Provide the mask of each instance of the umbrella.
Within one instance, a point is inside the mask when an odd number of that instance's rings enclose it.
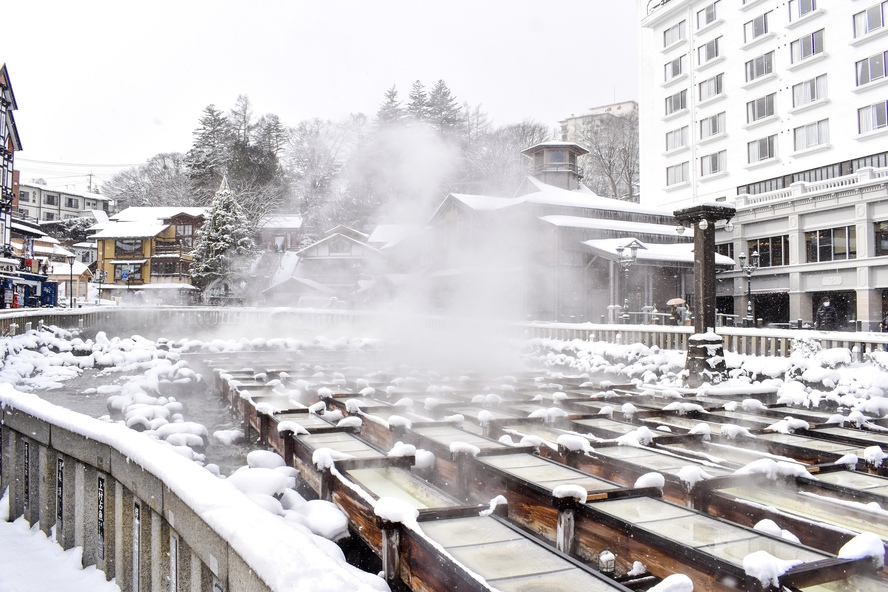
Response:
[[[669,300],[666,304],[669,306],[676,306],[681,304],[685,304],[685,300],[681,298],[674,298]]]

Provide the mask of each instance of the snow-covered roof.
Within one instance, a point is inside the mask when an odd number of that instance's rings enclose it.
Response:
[[[206,216],[209,210],[207,207],[130,207],[110,217],[111,221],[120,222],[138,222],[164,220],[180,214],[184,214],[192,216]]]
[[[88,242],[79,242],[72,245],[77,248],[84,249],[96,249],[97,245],[95,241],[90,241],[92,242],[86,241]]]
[[[377,226],[370,235],[367,242],[384,250],[392,247],[407,238],[421,231],[421,227],[417,225],[403,224],[382,224]]]
[[[381,253],[378,249],[366,243],[345,234],[336,233],[325,237],[295,252],[297,255],[301,256],[308,251],[324,243],[336,240],[344,240],[361,246],[369,252]]]
[[[637,222],[563,215],[540,216],[540,220],[558,227],[564,227],[607,230],[641,234],[654,234],[664,236],[676,236],[675,226],[642,222]]]
[[[280,228],[291,229],[297,229],[302,227],[303,223],[303,217],[299,215],[270,215],[263,218],[259,225],[259,229],[276,229]]]
[[[536,192],[527,193],[519,198],[529,203],[535,203],[609,210],[661,216],[672,216],[672,212],[666,209],[644,206],[631,202],[598,196],[582,184],[578,190],[567,190],[544,183],[534,177],[527,177],[527,182],[524,186],[525,190],[530,186],[536,188]]]
[[[91,275],[87,265],[77,260],[75,260],[72,267],[66,262],[54,261],[50,261],[48,265],[48,275],[53,276],[63,276],[67,277],[71,275],[78,277],[86,273]]]
[[[583,244],[589,247],[595,253],[611,260],[619,261],[619,254],[617,248],[626,246],[634,240],[642,246],[637,251],[637,262],[642,263],[677,263],[693,265],[694,259],[694,243],[669,243],[665,244],[645,242],[631,238],[619,238],[617,239],[599,239],[584,241]],[[729,257],[716,253],[714,263],[718,266],[734,266],[734,261]]]
[[[44,191],[54,192],[65,195],[75,196],[101,201],[110,202],[114,200],[97,193],[88,192],[84,191],[72,190],[65,187],[56,186],[27,182],[20,183],[20,187],[24,189],[32,188]]]
[[[167,224],[157,223],[155,219],[150,220],[119,222],[113,222],[95,234],[89,237],[95,239],[118,238],[146,238],[156,236],[170,226]]]

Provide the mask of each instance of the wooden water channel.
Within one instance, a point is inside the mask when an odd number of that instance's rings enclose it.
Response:
[[[872,558],[839,559],[840,547],[860,532],[872,532],[888,542],[888,514],[866,504],[888,502],[888,479],[879,465],[861,460],[848,466],[848,453],[864,458],[864,449],[885,436],[877,431],[829,426],[824,415],[778,406],[767,393],[758,396],[773,408],[756,413],[725,412],[723,397],[690,398],[693,406],[677,411],[674,398],[579,385],[587,379],[559,377],[557,384],[537,380],[530,374],[486,380],[476,376],[446,377],[398,369],[371,373],[330,356],[318,359],[306,354],[285,359],[273,352],[244,355],[204,355],[190,360],[212,372],[218,392],[243,419],[244,431],[299,470],[306,493],[336,503],[349,517],[351,534],[380,557],[385,576],[394,589],[421,591],[478,590],[645,590],[674,573],[690,576],[696,590],[877,590],[888,585]],[[758,551],[799,563],[781,575],[775,587],[745,574],[744,558]],[[764,459],[794,465],[798,470],[777,478],[734,474],[741,466]],[[810,427],[795,434],[774,433],[770,426],[795,411]],[[797,543],[752,527],[766,517],[800,538]],[[386,510],[392,501],[415,512],[415,519],[393,519]],[[746,428],[742,436],[728,437],[726,424]],[[652,471],[664,476],[662,489],[646,479]],[[706,472],[706,480],[688,481],[688,471]],[[711,427],[707,436],[688,432],[703,423]],[[636,411],[623,415],[620,407],[630,400]]]

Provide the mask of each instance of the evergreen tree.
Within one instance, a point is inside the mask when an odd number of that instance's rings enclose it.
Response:
[[[246,280],[249,268],[258,251],[252,238],[255,230],[244,215],[227,182],[227,178],[223,177],[219,190],[215,193],[208,216],[197,233],[190,274],[194,284],[204,289],[215,280],[226,278],[236,284]]]
[[[288,139],[288,132],[281,122],[278,116],[273,114],[267,114],[259,118],[255,127],[254,136],[254,143],[263,151],[279,156]]]
[[[437,131],[446,137],[453,137],[461,135],[464,129],[464,121],[459,104],[443,80],[439,80],[429,93],[426,112],[426,121]]]
[[[416,122],[426,122],[428,114],[428,103],[429,97],[421,81],[416,80],[413,85],[409,94],[409,103],[407,107],[407,114]]]
[[[398,100],[398,93],[394,84],[385,94],[385,100],[379,108],[376,115],[376,125],[382,127],[399,123],[405,117],[404,110],[401,106],[402,102]]]
[[[222,112],[213,105],[209,105],[204,110],[199,122],[199,127],[194,130],[192,146],[186,156],[186,164],[192,188],[198,203],[209,203],[213,192],[213,188],[218,184],[227,163],[229,146],[231,145],[234,135],[229,121]]]

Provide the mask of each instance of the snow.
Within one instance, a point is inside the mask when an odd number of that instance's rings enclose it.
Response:
[[[585,453],[594,451],[587,438],[583,436],[571,434],[562,434],[557,439],[557,443],[567,449],[573,452],[581,451]]]
[[[662,490],[665,486],[665,477],[661,474],[657,472],[651,472],[642,475],[635,481],[634,487],[639,488],[651,487],[660,489]]]
[[[778,588],[779,584],[779,577],[783,575],[794,566],[802,563],[802,560],[783,560],[770,555],[767,551],[761,550],[745,556],[743,559],[743,567],[746,575],[758,579],[763,587],[773,586]]]
[[[679,471],[678,475],[680,480],[688,489],[692,489],[700,482],[712,478],[712,476],[707,473],[701,468],[696,465],[684,465]]]
[[[762,458],[751,462],[735,471],[734,475],[762,475],[771,480],[775,480],[780,477],[800,477],[810,479],[815,478],[807,471],[803,465],[794,462],[778,461],[768,458]]]
[[[848,559],[858,559],[869,557],[873,559],[877,567],[881,568],[884,564],[885,550],[885,546],[880,537],[874,533],[868,532],[863,532],[852,539],[842,546],[837,555],[839,558]]]
[[[556,486],[553,490],[553,496],[556,498],[572,498],[581,502],[585,502],[588,496],[587,490],[582,486],[574,484],[563,484]]]
[[[418,509],[406,501],[398,498],[388,497],[382,497],[375,501],[374,510],[375,515],[387,521],[411,525],[415,524],[419,513]]]
[[[673,574],[663,579],[660,583],[648,589],[648,592],[693,592],[694,589],[692,580],[687,576],[683,574]]]

